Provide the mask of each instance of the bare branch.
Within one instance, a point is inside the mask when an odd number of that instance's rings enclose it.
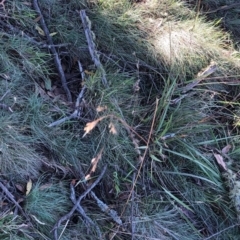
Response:
[[[60,76],[62,85],[65,92],[67,96],[68,101],[71,102],[72,102],[72,97],[67,85],[67,82],[65,77],[64,72],[62,68],[61,61],[54,46],[51,36],[44,19],[40,9],[38,5],[38,0],[33,0],[33,5],[37,13],[41,16],[40,21],[41,24],[44,32],[47,38],[48,44],[50,45],[50,49],[53,55],[55,64],[57,68],[58,72]]]
[[[93,61],[98,70],[101,72],[103,85],[106,87],[108,86],[107,80],[106,77],[106,73],[100,61],[99,56],[95,48],[95,44],[93,39],[95,36],[93,32],[91,30],[91,23],[89,19],[86,15],[86,14],[85,10],[81,10],[80,13],[80,15],[85,33],[85,34],[88,44],[89,51]]]
[[[80,203],[78,205],[77,202],[75,192],[74,186],[71,183],[70,185],[71,191],[71,195],[70,197],[72,201],[76,206],[77,203],[77,209],[76,209],[80,214],[86,221],[88,223],[94,226],[95,226],[96,230],[98,234],[98,235],[100,239],[102,235],[100,230],[98,226],[93,222],[91,218],[87,216],[84,210],[81,206]]]
[[[55,225],[53,229],[54,233],[55,240],[58,240],[58,235],[57,230],[59,226],[60,226],[62,222],[67,221],[73,214],[77,209],[82,199],[85,198],[88,193],[91,192],[94,187],[99,183],[103,176],[107,168],[107,166],[105,165],[101,173],[93,184],[82,194],[81,194],[73,207],[70,212],[65,215],[59,219],[59,220]]]

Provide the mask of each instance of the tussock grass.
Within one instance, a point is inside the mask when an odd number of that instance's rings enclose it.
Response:
[[[40,177],[38,181],[28,196],[27,196],[25,208],[27,213],[31,217],[34,228],[36,228],[41,237],[41,233],[45,233],[47,238],[52,238],[52,234],[51,231],[54,225],[59,218],[61,216],[67,213],[71,207],[71,203],[69,200],[68,184],[62,181],[60,182],[56,179],[51,178],[50,174],[44,176],[48,179],[47,183],[44,177]],[[32,233],[35,234],[35,230],[33,229]]]
[[[4,212],[6,213],[1,213],[0,222],[1,229],[0,231],[0,235],[1,239],[26,239],[22,236],[17,236],[17,233],[21,227],[22,221],[21,217],[15,218],[11,212]]]
[[[202,13],[206,13],[210,12],[207,15],[208,18],[216,22],[219,22],[222,28],[231,33],[232,38],[235,40],[235,45],[238,49],[239,47],[239,40],[238,40],[240,32],[239,33],[238,23],[239,25],[239,20],[238,16],[240,8],[239,2],[236,0],[231,1],[229,0],[217,0],[219,1],[211,0],[205,0],[200,3],[200,9],[204,12]]]
[[[0,217],[0,223],[3,227],[0,233],[2,238],[31,239],[54,239],[51,230],[58,219],[71,209],[69,182],[73,179],[82,180],[82,174],[88,174],[92,159],[103,149],[103,154],[93,178],[99,173],[104,165],[108,164],[108,169],[100,184],[94,190],[97,196],[109,206],[117,211],[124,223],[123,227],[116,226],[106,213],[102,213],[93,199],[87,197],[82,203],[86,213],[100,229],[105,238],[125,239],[144,239],[228,239],[240,236],[236,224],[238,212],[234,210],[234,196],[228,194],[231,190],[221,168],[214,159],[213,152],[217,150],[221,151],[227,144],[232,145],[232,150],[227,154],[232,160],[230,167],[233,171],[239,167],[239,134],[238,77],[240,73],[238,52],[234,50],[229,34],[219,29],[218,24],[200,16],[197,9],[191,10],[186,2],[172,0],[160,1],[148,0],[136,4],[126,0],[88,1],[47,1],[43,0],[39,2],[50,32],[55,34],[53,40],[55,44],[68,44],[57,48],[67,79],[69,88],[75,101],[83,85],[87,88],[84,97],[82,119],[73,119],[50,129],[49,124],[72,113],[74,109],[73,104],[66,102],[50,51],[34,41],[44,42],[46,38],[37,31],[36,26],[40,24],[35,11],[24,1],[13,1],[6,4],[10,18],[3,18],[0,35],[0,83],[1,87],[0,94],[1,103],[11,106],[12,112],[2,109],[0,113],[1,152],[0,157],[1,175],[5,178],[25,185],[30,177],[33,181],[34,185],[29,195],[24,197],[23,208],[32,220],[32,226],[17,231],[17,226],[25,221],[19,218],[13,220],[9,215]],[[101,81],[101,73],[93,66],[78,11],[85,8],[92,25],[97,50],[106,73],[109,87],[104,87]],[[62,239],[96,239],[97,233],[86,225],[80,215],[75,213],[66,226],[61,226],[59,232],[63,231]],[[214,74],[203,80],[184,97],[179,89],[192,81],[203,68],[208,66],[212,59],[217,63],[218,69]],[[99,119],[96,125],[83,139],[85,124]],[[84,67],[86,78],[82,82],[77,64],[78,58]],[[85,190],[79,185],[76,189],[76,194],[80,194]],[[109,133],[111,126],[117,131],[116,135]],[[132,175],[139,176],[134,183]],[[22,35],[21,31],[25,32],[30,38]],[[140,162],[141,156],[145,156],[144,162]],[[104,107],[103,111],[98,111],[98,107]]]

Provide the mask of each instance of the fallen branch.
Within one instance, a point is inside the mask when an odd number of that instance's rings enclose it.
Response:
[[[53,127],[61,124],[72,119],[79,118],[80,118],[82,111],[82,107],[81,109],[80,104],[83,98],[84,93],[86,89],[86,85],[85,87],[84,85],[80,92],[77,98],[75,105],[75,111],[69,116],[63,118],[52,123],[47,126],[49,127]],[[85,78],[85,74],[84,72],[80,61],[78,61],[79,70],[81,74],[82,80],[82,82]]]
[[[216,9],[211,11],[201,13],[205,15],[206,14],[214,13],[220,11],[224,11],[228,10],[232,8],[236,8],[236,7],[240,6],[240,3],[233,3],[233,4],[222,6]]]
[[[48,125],[48,127],[53,127],[61,124],[74,118],[75,117],[75,113],[74,115],[75,111],[74,113],[69,116],[65,117],[54,122]]]
[[[217,70],[218,70],[217,64],[216,63],[212,61],[208,67],[199,73],[198,74],[197,78],[196,78],[190,83],[186,85],[186,86],[181,89],[180,88],[181,92],[182,93],[186,93],[191,90],[196,86],[203,80],[205,79]]]
[[[85,10],[81,10],[80,13],[80,15],[82,22],[84,30],[88,45],[88,48],[93,61],[95,65],[100,72],[101,74],[102,82],[105,88],[108,88],[109,86],[106,77],[106,73],[100,61],[98,52],[97,51],[95,47],[94,38],[95,40],[95,35],[91,29],[91,22],[87,16]],[[124,119],[124,117],[120,107],[116,98],[111,98],[112,103],[113,103],[120,113],[123,119]]]
[[[108,85],[106,77],[106,73],[100,61],[99,56],[95,47],[94,38],[94,34],[91,30],[91,22],[87,16],[86,15],[85,10],[81,10],[80,12],[80,16],[82,21],[84,30],[88,45],[88,48],[93,61],[98,70],[100,71],[102,80],[104,87],[108,87]],[[75,118],[79,118],[81,114],[80,102],[86,89],[85,85],[79,94],[79,95],[76,101],[75,111],[69,116],[63,118],[52,123],[47,126],[49,127],[53,127]],[[86,79],[85,78],[85,75],[81,64],[78,60],[78,64],[80,72],[82,76],[82,80]],[[122,116],[123,117],[122,111],[121,110],[117,103],[116,99],[112,99],[113,102],[118,109]]]
[[[97,204],[101,210],[103,212],[108,214],[113,220],[115,222],[119,225],[122,225],[122,221],[120,217],[118,215],[116,211],[111,209],[103,202],[97,197],[93,191],[92,192],[91,190],[90,195],[96,200]]]
[[[95,38],[95,36],[93,32],[91,30],[91,23],[89,19],[86,15],[86,14],[85,10],[81,10],[80,13],[80,15],[82,22],[85,34],[88,44],[89,51],[93,61],[95,65],[100,72],[102,77],[102,81],[104,86],[107,87],[108,85],[106,77],[106,73],[100,61],[99,56],[95,48],[95,44],[93,38]]]
[[[54,231],[54,236],[55,240],[58,240],[58,233],[57,231],[60,226],[62,222],[67,221],[73,214],[77,209],[78,208],[80,203],[82,199],[86,197],[87,194],[91,192],[94,187],[99,183],[103,176],[107,168],[105,165],[101,173],[93,184],[82,194],[81,194],[73,207],[70,212],[65,215],[59,219],[59,220],[54,226],[52,231]]]
[[[111,217],[118,225],[122,225],[122,221],[118,215],[117,212],[109,208],[104,202],[99,199],[93,191],[90,192],[91,197],[95,200],[98,206],[101,210],[103,212]],[[87,186],[86,181],[91,178],[91,176],[95,171],[97,167],[97,165],[102,156],[103,148],[102,148],[98,154],[91,160],[91,165],[89,173],[86,175],[84,175],[81,171],[80,174],[81,181],[85,189],[87,188]],[[77,186],[79,182],[75,185],[75,187]],[[81,180],[85,179],[84,180],[84,181]]]
[[[38,5],[38,0],[33,0],[33,5],[35,10],[40,16],[40,22],[42,26],[44,32],[47,38],[47,41],[50,46],[51,46],[50,49],[53,55],[55,64],[57,68],[58,72],[60,76],[62,85],[65,92],[67,96],[68,101],[71,102],[72,102],[72,98],[69,88],[68,90],[67,82],[65,77],[64,72],[62,68],[61,61],[54,46],[51,36],[44,19],[40,9]]]
[[[98,234],[98,236],[100,239],[102,235],[100,230],[98,226],[93,222],[91,218],[87,216],[84,210],[81,206],[80,203],[78,205],[77,202],[75,192],[74,186],[71,183],[70,185],[71,191],[71,195],[70,197],[72,201],[75,204],[73,205],[77,205],[77,209],[76,209],[80,214],[86,221],[88,224],[88,225],[90,224],[94,226],[95,226],[96,230]]]

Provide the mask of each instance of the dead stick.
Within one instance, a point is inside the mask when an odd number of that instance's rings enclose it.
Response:
[[[71,115],[58,120],[48,125],[48,127],[53,127],[61,124],[72,119],[77,118],[79,119],[81,117],[82,111],[82,107],[81,109],[80,104],[83,98],[84,92],[85,94],[86,86],[83,86],[77,98],[75,105],[75,110]],[[83,70],[83,68],[80,61],[78,59],[78,64],[80,72],[82,77],[82,81],[86,80],[85,79],[85,74]]]
[[[107,87],[108,85],[106,77],[106,73],[100,61],[99,56],[95,48],[95,44],[93,38],[94,33],[91,30],[91,23],[89,19],[86,15],[86,14],[85,10],[81,10],[80,13],[80,15],[82,22],[85,34],[88,44],[89,51],[93,61],[98,70],[100,70],[102,77],[102,81],[104,86]]]
[[[58,72],[60,76],[62,85],[67,96],[68,101],[71,102],[72,102],[72,97],[67,85],[67,82],[65,77],[64,72],[62,68],[61,61],[54,46],[51,36],[44,19],[38,4],[38,0],[33,0],[33,5],[35,9],[35,10],[40,16],[40,22],[42,26],[44,32],[47,38],[48,44],[50,45],[50,49],[53,55],[55,64],[57,68]]]
[[[203,12],[203,14],[207,14],[214,13],[220,11],[224,11],[228,10],[232,8],[235,8],[240,5],[240,3],[236,3],[232,4],[223,6],[211,11],[207,12]]]
[[[109,86],[106,77],[106,73],[102,64],[100,61],[99,55],[97,52],[94,41],[95,36],[93,32],[91,30],[91,22],[87,16],[85,10],[81,10],[80,13],[80,15],[82,22],[84,30],[88,45],[88,48],[93,61],[95,65],[100,72],[102,80],[102,82],[105,88],[108,88]],[[111,100],[114,104],[120,113],[123,119],[124,119],[124,117],[118,102],[115,98],[111,98]]]
[[[77,203],[75,192],[74,186],[71,183],[70,185],[71,191],[71,195],[70,197],[73,203],[78,205],[77,206],[77,209],[76,209],[85,220],[92,225],[95,226],[96,230],[98,234],[98,235],[100,239],[102,235],[100,230],[98,226],[95,224],[91,218],[87,216],[84,210],[80,204],[81,203],[77,204]]]
[[[103,176],[107,168],[107,166],[105,165],[101,173],[94,183],[82,194],[79,197],[76,203],[71,210],[71,211],[59,219],[59,221],[55,224],[53,228],[55,240],[58,240],[58,236],[57,229],[61,224],[63,222],[67,220],[71,217],[78,207],[78,206],[83,198],[85,198],[88,193],[99,183]]]
[[[131,202],[131,239],[134,240],[135,224],[133,223],[133,219],[134,203],[134,190],[135,186],[134,185],[136,175],[137,174],[133,173],[132,183],[133,193],[132,191]]]

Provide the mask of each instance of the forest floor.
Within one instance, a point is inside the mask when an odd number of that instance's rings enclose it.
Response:
[[[138,239],[179,239],[183,240],[206,239],[239,239],[240,201],[240,54],[239,50],[240,44],[240,5],[238,0],[185,0],[143,0],[137,1],[121,0],[0,0],[0,207],[0,239],[84,239]]]

